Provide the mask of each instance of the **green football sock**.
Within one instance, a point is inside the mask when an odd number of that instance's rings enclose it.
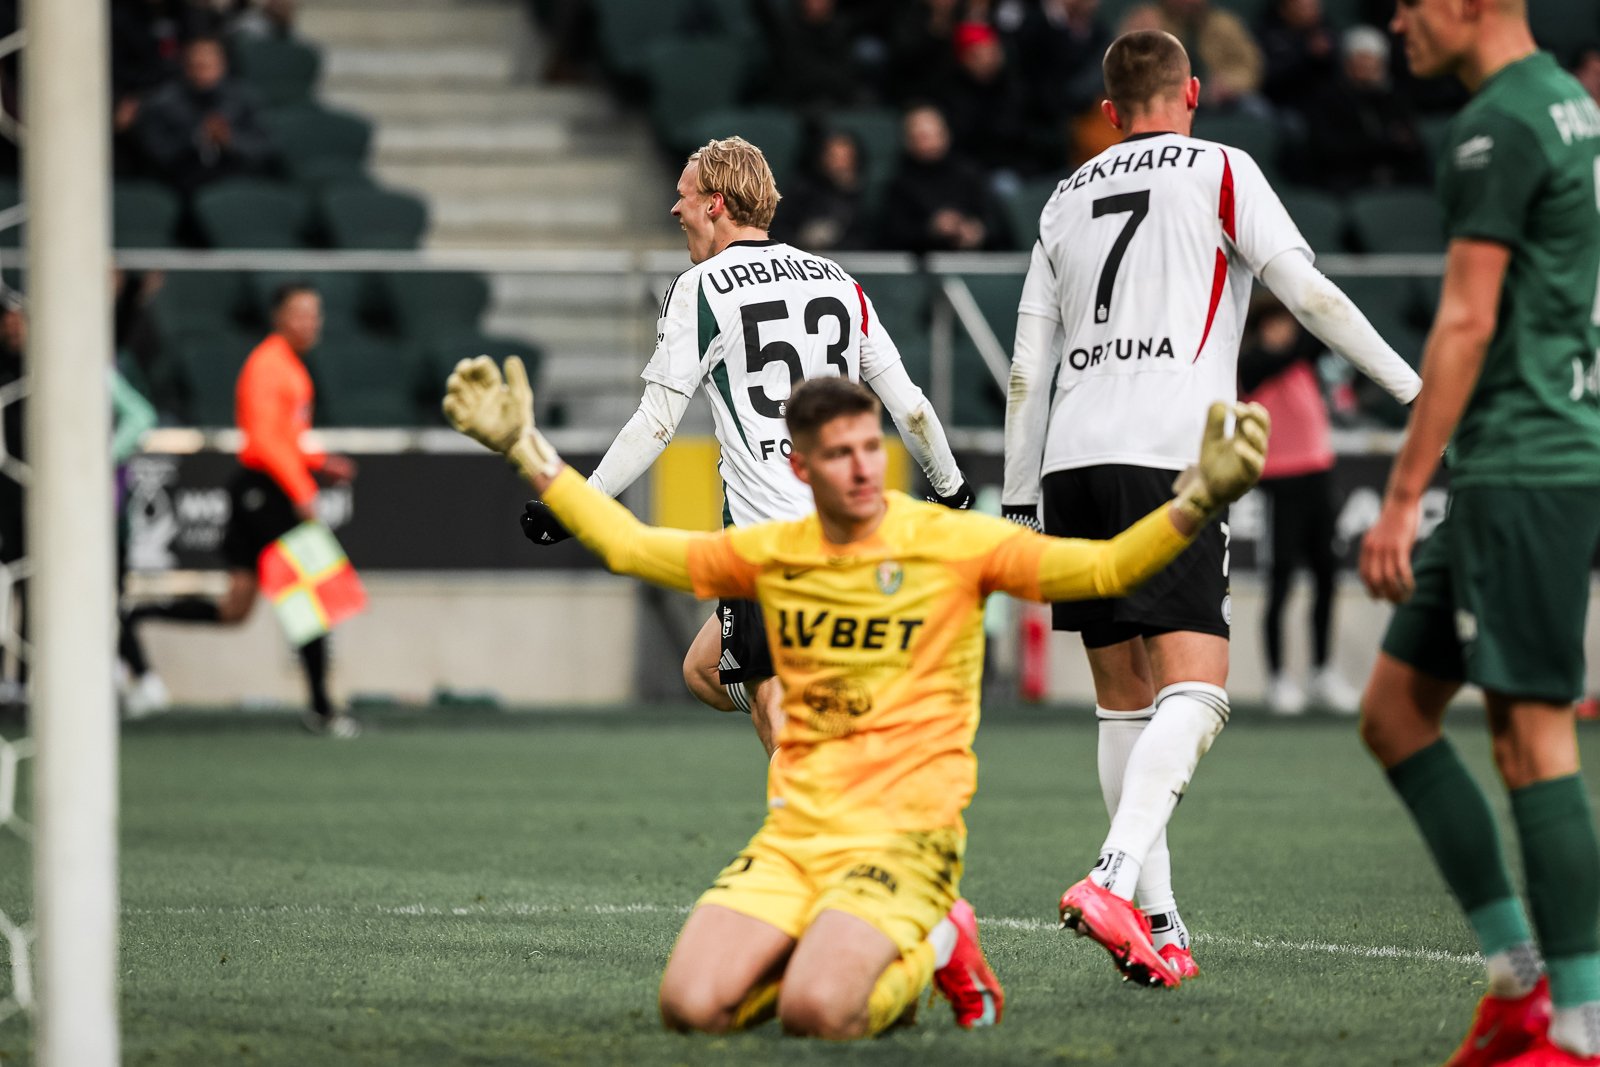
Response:
[[[1573,775],[1536,783],[1511,792],[1512,811],[1519,832],[1532,915],[1550,975],[1552,999],[1558,1008],[1600,1001],[1600,849],[1582,778]]]
[[[1443,738],[1387,770],[1388,778],[1413,817],[1446,882],[1471,924],[1486,958],[1531,941],[1531,933],[1513,891],[1495,822],[1486,798],[1447,739]]]

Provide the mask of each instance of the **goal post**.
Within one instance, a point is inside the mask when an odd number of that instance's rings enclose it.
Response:
[[[119,1061],[116,974],[118,907],[116,871],[117,717],[113,695],[115,582],[108,376],[112,351],[109,228],[109,57],[105,0],[24,0],[22,24],[28,39],[22,53],[23,175],[28,215],[27,240],[29,331],[26,357],[31,386],[26,432],[31,482],[27,496],[27,534],[35,563],[29,597],[33,650],[30,728],[36,745],[34,776],[34,905],[37,1062],[43,1067],[110,1067]]]

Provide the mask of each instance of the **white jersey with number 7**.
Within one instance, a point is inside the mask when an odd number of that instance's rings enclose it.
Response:
[[[1057,388],[1044,449],[1042,473],[1098,465],[1124,465],[1179,470],[1195,460],[1209,404],[1235,400],[1237,357],[1253,276],[1286,250],[1311,251],[1253,158],[1239,149],[1174,133],[1136,134],[1087,162],[1060,185],[1045,207],[1018,311],[1059,323],[1061,346]]]

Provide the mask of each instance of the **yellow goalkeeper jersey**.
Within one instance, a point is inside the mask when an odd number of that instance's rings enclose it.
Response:
[[[543,496],[560,520],[614,569],[709,597],[759,599],[787,716],[769,775],[770,821],[789,829],[829,832],[929,829],[957,825],[976,788],[976,759],[971,748],[977,725],[983,658],[982,605],[995,590],[1037,601],[1122,595],[1175,557],[1189,543],[1161,508],[1110,542],[1050,538],[994,517],[927,504],[890,492],[883,521],[868,538],[841,546],[827,542],[816,515],[701,535],[647,527],[569,470],[560,475]]]

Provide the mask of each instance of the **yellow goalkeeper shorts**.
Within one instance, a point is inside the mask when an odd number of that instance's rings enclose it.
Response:
[[[701,897],[696,905],[716,904],[772,925],[795,939],[825,910],[837,910],[862,919],[886,935],[905,953],[921,943],[958,898],[965,843],[964,828],[952,827],[926,831],[894,831],[843,834],[785,833],[768,823],[755,836]]]

